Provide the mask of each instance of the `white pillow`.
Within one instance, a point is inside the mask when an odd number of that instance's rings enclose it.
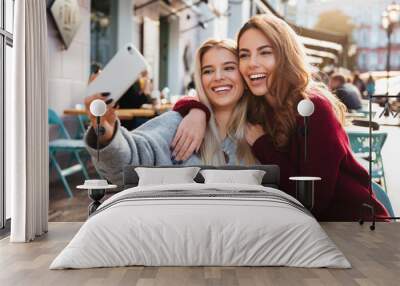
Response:
[[[208,169],[200,171],[200,172],[204,178],[206,183],[229,183],[244,184],[257,185],[261,185],[264,176],[266,172],[262,170],[251,170],[253,169],[245,170],[223,170]]]
[[[134,169],[138,175],[139,179],[138,186],[154,185],[177,184],[191,183],[195,183],[194,179],[200,169],[199,167],[192,167],[170,168],[154,168],[138,167]]]

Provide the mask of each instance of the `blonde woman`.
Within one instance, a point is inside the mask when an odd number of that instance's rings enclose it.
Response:
[[[205,130],[204,141],[199,147],[199,152],[183,162],[176,161],[170,151],[170,146],[178,126],[182,119],[181,115],[174,111],[167,112],[147,122],[138,128],[130,132],[121,126],[113,108],[109,107],[106,114],[101,118],[101,125],[105,128],[105,133],[101,138],[100,163],[96,158],[96,135],[94,131],[96,127],[96,120],[92,115],[91,120],[92,126],[86,134],[85,139],[89,153],[93,156],[93,161],[99,171],[104,177],[117,184],[122,184],[122,170],[125,165],[195,165],[199,164],[216,165],[252,164],[256,161],[245,138],[246,114],[248,97],[244,93],[244,84],[240,74],[235,42],[228,40],[207,40],[198,50],[196,56],[195,79],[200,101],[203,105],[210,109],[209,122]],[[103,95],[95,95],[85,99],[85,104],[88,111],[91,102],[97,98],[106,99]]]
[[[369,201],[369,174],[356,160],[351,151],[347,135],[342,126],[345,107],[338,99],[329,92],[325,86],[318,85],[312,81],[303,46],[299,43],[297,35],[287,23],[273,15],[268,14],[253,16],[239,31],[237,40],[240,71],[252,95],[249,99],[248,116],[249,125],[246,131],[246,138],[258,160],[263,164],[279,164],[281,172],[281,189],[291,195],[295,195],[295,185],[289,181],[289,177],[299,175],[321,176],[322,180],[318,185],[315,195],[315,203],[312,213],[320,220],[357,220],[363,213],[362,204]],[[304,164],[304,138],[303,134],[304,122],[297,112],[297,104],[306,97],[314,103],[315,111],[309,121],[308,147],[309,151],[307,165]],[[386,216],[388,211],[373,197],[376,214],[380,216]],[[198,121],[189,113],[188,121]],[[186,106],[181,102],[178,107]],[[200,133],[194,129],[192,132]]]

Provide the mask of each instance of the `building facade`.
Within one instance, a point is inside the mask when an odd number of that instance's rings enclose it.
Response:
[[[155,89],[161,90],[165,87],[169,88],[172,95],[180,95],[184,94],[193,74],[195,49],[207,38],[235,38],[237,32],[245,21],[253,14],[272,12],[279,16],[286,15],[288,20],[294,22],[298,20],[298,8],[301,3],[296,6],[293,1],[269,0],[242,0],[238,1],[228,0],[94,0],[76,0],[79,6],[80,12],[80,26],[69,47],[65,48],[60,38],[51,16],[49,16],[49,66],[50,70],[49,87],[49,106],[62,115],[64,109],[73,107],[77,104],[82,104],[90,73],[91,63],[99,63],[104,67],[115,53],[127,43],[131,42],[141,51],[150,66],[150,75],[153,80]],[[340,55],[343,49],[342,45],[329,41],[329,35],[322,36],[312,33],[299,37],[306,47],[310,62],[319,65],[331,57],[333,63],[340,63]],[[312,39],[315,35],[320,40]],[[323,46],[322,50],[314,49]]]
[[[252,1],[248,0],[240,1],[216,0],[212,1],[190,0],[161,1],[143,0],[76,0],[80,8],[80,26],[70,46],[66,49],[61,40],[53,21],[49,14],[49,64],[50,68],[49,89],[49,106],[60,113],[66,108],[70,108],[82,103],[90,74],[91,64],[95,62],[105,66],[115,53],[127,43],[131,42],[140,50],[150,65],[150,73],[155,88],[160,90],[168,86],[172,94],[179,95],[183,94],[193,72],[194,55],[197,46],[207,38],[234,38],[238,29],[250,17]]]
[[[297,10],[295,20],[298,25],[310,28],[314,28],[319,18],[319,15],[324,12],[338,10],[350,17],[354,26],[352,37],[353,42],[356,44],[357,61],[356,59],[357,68],[361,71],[381,71],[386,69],[387,47],[387,43],[388,39],[386,30],[383,29],[381,23],[381,16],[386,7],[394,1],[392,0],[354,0],[350,3],[346,5],[345,1],[335,0],[297,0],[298,4],[296,6]],[[391,53],[391,70],[400,70],[400,26],[396,26],[391,37],[392,46]]]

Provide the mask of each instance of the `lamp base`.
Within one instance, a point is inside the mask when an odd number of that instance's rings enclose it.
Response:
[[[311,211],[313,209],[314,205],[314,204],[315,182],[321,180],[321,178],[319,177],[311,177],[301,176],[297,177],[290,177],[289,179],[296,182],[296,199],[304,205],[307,209]]]
[[[89,206],[88,208],[88,212],[89,216],[101,205],[101,200],[105,195],[107,189],[113,189],[117,187],[118,186],[114,185],[108,184],[106,180],[102,179],[93,179],[89,180],[85,180],[85,184],[77,186],[77,189],[84,189],[88,190],[88,195],[92,202]]]
[[[88,195],[90,199],[92,199],[93,202],[89,205],[88,209],[88,213],[89,217],[93,212],[95,212],[97,208],[101,205],[101,200],[104,196],[106,191],[105,189],[88,189]]]

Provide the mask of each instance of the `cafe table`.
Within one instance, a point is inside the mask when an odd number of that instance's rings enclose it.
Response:
[[[172,108],[172,104],[162,104],[162,105],[154,107],[149,108],[129,109],[116,109],[116,113],[119,119],[124,120],[128,120],[132,119],[136,117],[143,117],[150,118],[155,116]],[[87,115],[86,109],[82,108],[72,108],[70,109],[65,109],[64,111],[64,115],[73,115],[77,116],[82,115]]]

